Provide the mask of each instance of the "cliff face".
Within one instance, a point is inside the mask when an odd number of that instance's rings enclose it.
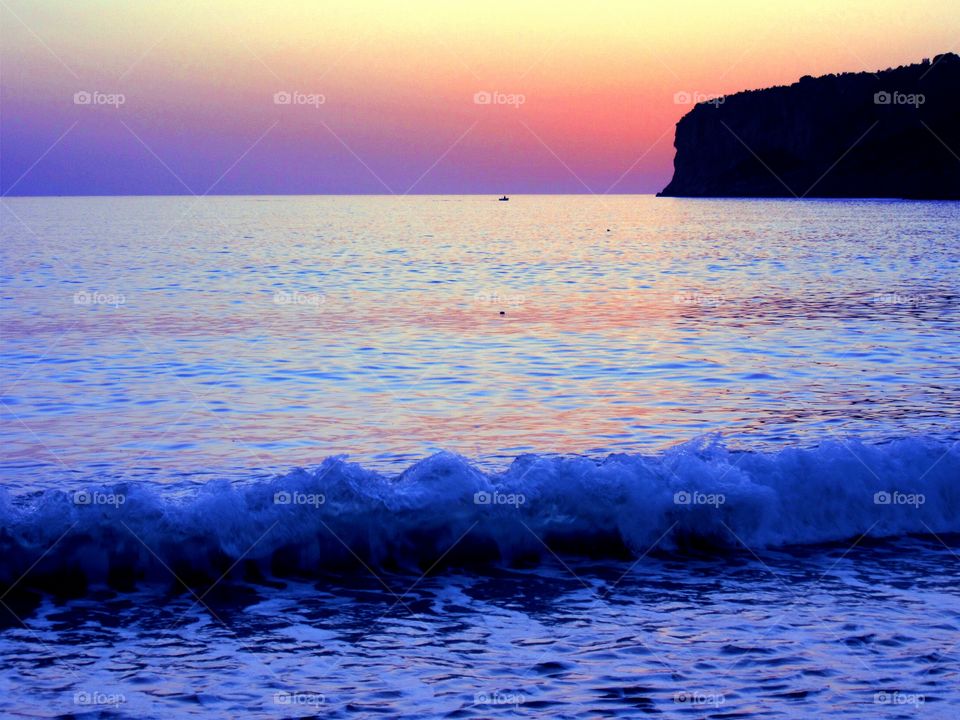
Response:
[[[960,199],[960,56],[948,54],[917,64],[879,72],[805,77],[793,85],[738,93],[715,103],[699,103],[677,123],[674,177],[660,195],[680,197],[876,197]]]

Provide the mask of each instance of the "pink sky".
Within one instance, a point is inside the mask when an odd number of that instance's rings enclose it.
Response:
[[[674,100],[793,82],[802,75],[877,69],[909,63],[960,47],[960,18],[954,0],[847,2],[820,0],[782,4],[763,2],[617,2],[349,3],[213,1],[185,9],[180,2],[132,3],[116,0],[77,4],[66,0],[4,0],[2,15],[0,163],[2,193],[14,195],[56,194],[656,192],[668,181],[672,170],[673,126],[690,106]]]

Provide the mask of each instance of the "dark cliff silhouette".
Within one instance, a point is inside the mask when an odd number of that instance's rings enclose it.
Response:
[[[678,197],[859,197],[960,199],[960,56],[949,53],[921,63],[873,73],[851,73],[814,78],[807,76],[792,85],[738,93],[697,105],[677,123],[674,178],[659,195]]]

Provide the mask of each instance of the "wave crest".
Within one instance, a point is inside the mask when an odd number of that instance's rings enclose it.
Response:
[[[340,457],[328,458],[316,471],[297,470],[263,483],[210,482],[185,498],[159,486],[137,483],[91,486],[71,491],[46,491],[25,499],[0,490],[0,582],[25,586],[102,583],[124,586],[150,580],[169,581],[171,571],[186,583],[225,575],[248,577],[309,575],[356,566],[426,569],[434,564],[516,563],[534,560],[552,552],[609,556],[642,554],[694,546],[720,550],[743,544],[753,549],[840,541],[866,534],[871,537],[960,532],[960,450],[954,445],[926,438],[907,438],[880,445],[832,441],[810,449],[787,449],[776,452],[733,452],[718,437],[706,437],[651,456],[616,454],[603,460],[522,455],[500,474],[480,471],[459,455],[440,453],[420,461],[395,478],[377,473]]]

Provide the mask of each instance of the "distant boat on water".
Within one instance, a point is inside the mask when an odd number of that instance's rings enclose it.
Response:
[[[500,196],[499,201],[509,201],[510,198],[507,196],[505,195],[501,197]]]

